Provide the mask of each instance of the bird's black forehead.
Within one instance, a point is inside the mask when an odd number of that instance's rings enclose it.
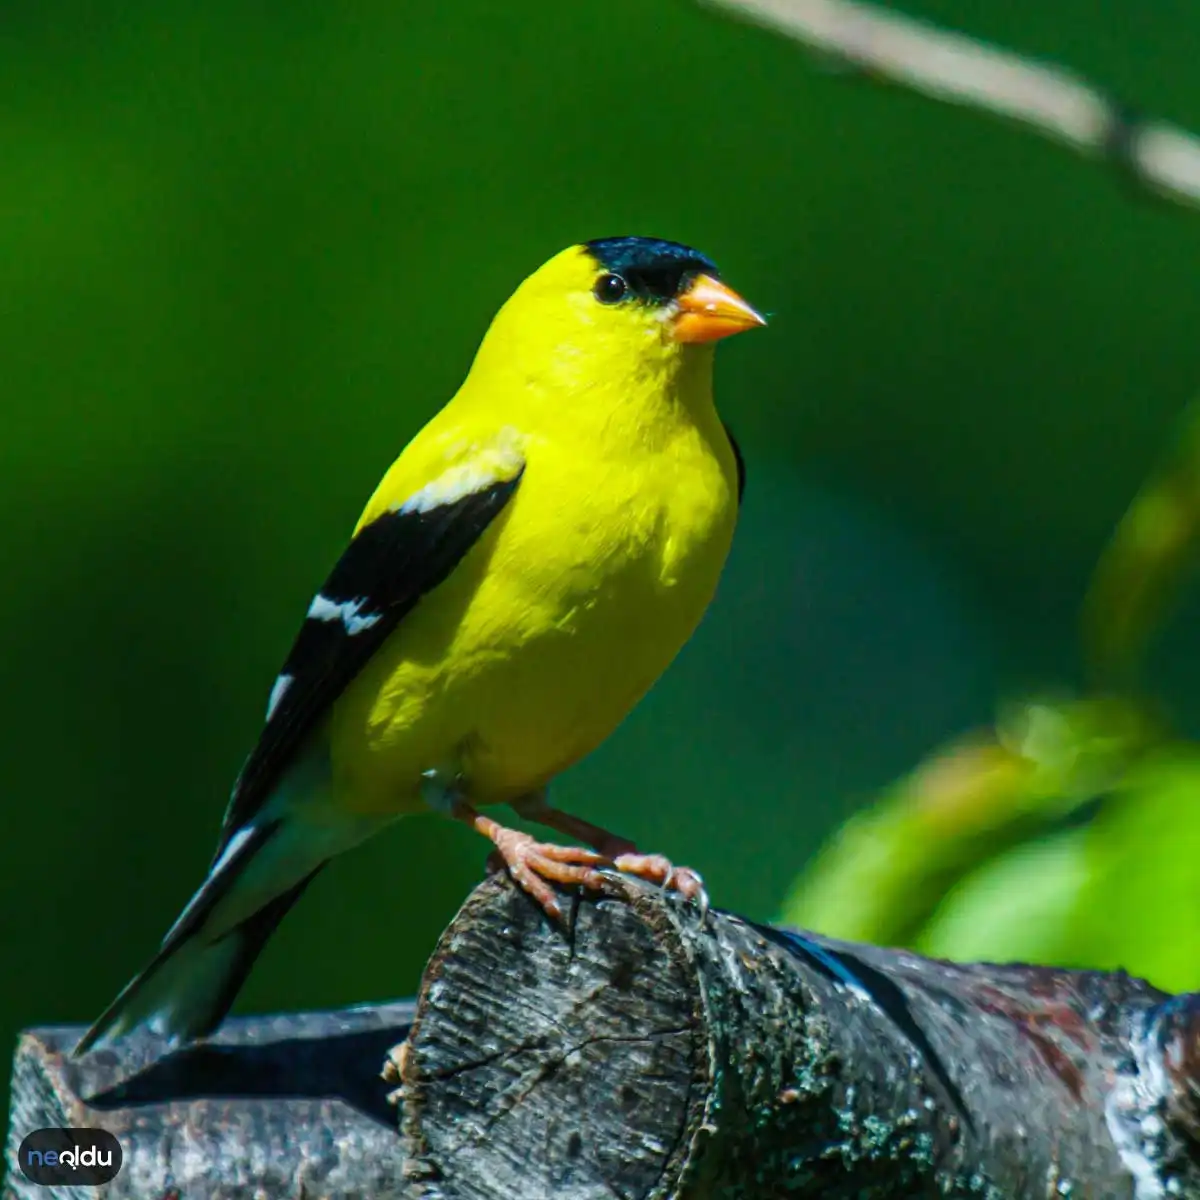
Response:
[[[674,298],[684,278],[700,273],[719,276],[715,263],[699,251],[678,243],[646,237],[626,236],[597,239],[587,242],[586,248],[604,270],[621,275],[633,289],[647,299],[663,301]]]
[[[651,270],[678,269],[717,274],[717,267],[707,256],[692,248],[678,243],[645,237],[626,236],[597,239],[586,243],[587,248],[605,269],[618,273],[633,270]]]

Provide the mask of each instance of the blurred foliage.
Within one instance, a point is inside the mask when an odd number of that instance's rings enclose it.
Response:
[[[1138,670],[1149,642],[1176,599],[1186,573],[1194,565],[1200,533],[1200,402],[1194,402],[1168,455],[1130,505],[1099,562],[1085,601],[1082,623],[1084,656],[1094,686],[1135,686]]]
[[[767,919],[814,848],[859,805],[950,733],[986,724],[996,697],[1041,679],[1075,680],[1076,605],[1092,565],[1198,377],[1200,222],[1123,192],[1089,165],[1006,126],[817,70],[796,48],[678,0],[427,4],[64,3],[8,3],[0,29],[0,555],[0,716],[5,790],[0,942],[9,964],[0,1027],[91,1019],[151,952],[207,868],[229,784],[256,735],[270,683],[307,604],[387,462],[458,385],[489,317],[523,276],[567,243],[621,232],[668,236],[702,247],[773,324],[718,355],[718,397],[749,461],[747,500],[728,573],[709,619],[666,677],[609,742],[561,781],[555,801],[700,868],[718,904]],[[994,731],[960,752],[969,795],[930,833],[902,813],[913,787],[893,792],[903,853],[876,856],[879,886],[914,939],[976,904],[968,929],[1057,936],[1073,955],[1158,967],[1129,948],[1186,920],[1156,907],[1187,882],[1188,747],[1125,759],[1106,731],[1147,724],[1122,695],[1043,707],[1039,737]],[[329,868],[279,930],[242,998],[242,1010],[295,1009],[411,994],[432,943],[483,869],[483,840],[436,817],[409,820]],[[1200,10],[1178,2],[914,0],[909,10],[1078,68],[1155,112],[1200,127],[1194,65]],[[1200,631],[1184,607],[1152,670],[1177,730],[1197,727]],[[1059,795],[1046,749],[1078,735],[1110,780],[1098,818],[1030,843],[1102,788]],[[1147,808],[1177,840],[1134,853],[1139,795],[1181,796]],[[858,930],[884,927],[861,867],[843,911]],[[1067,928],[1063,914],[1089,910],[1095,930]],[[937,852],[926,879],[913,837]],[[822,920],[836,927],[841,906],[823,899]],[[985,839],[1010,848],[989,863]]]
[[[992,730],[944,746],[847,823],[794,886],[785,906],[784,920],[852,938],[906,945],[949,958],[1018,959],[1094,967],[1124,967],[1174,990],[1200,987],[1200,744],[1183,740],[1171,729],[1152,693],[1136,683],[1144,655],[1200,546],[1200,409],[1196,405],[1168,457],[1135,498],[1101,557],[1083,607],[1083,654],[1092,680],[1126,688],[1079,699],[1032,699],[1008,706]]]

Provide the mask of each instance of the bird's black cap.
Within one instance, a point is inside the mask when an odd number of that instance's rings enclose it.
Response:
[[[638,297],[654,303],[662,303],[677,297],[684,283],[700,273],[719,278],[718,268],[707,256],[688,246],[660,239],[632,236],[597,239],[587,242],[586,247],[603,269],[621,276]]]

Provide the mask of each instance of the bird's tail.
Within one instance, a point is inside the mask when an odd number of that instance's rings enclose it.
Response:
[[[154,959],[120,993],[82,1038],[75,1050],[76,1055],[143,1024],[167,1038],[186,1040],[210,1034],[224,1018],[268,938],[301,893],[325,864],[333,848],[314,845],[311,838],[297,839],[287,820],[273,820],[243,828],[232,835],[211,868],[207,878],[168,933]]]
[[[90,1028],[73,1051],[76,1056],[142,1025],[171,1040],[184,1042],[209,1035],[219,1026],[234,1002],[259,954],[283,917],[325,863],[234,928],[209,942],[199,931],[173,941],[169,937],[151,963],[126,986]]]

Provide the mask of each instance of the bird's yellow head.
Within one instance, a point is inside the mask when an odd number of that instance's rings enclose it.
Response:
[[[524,386],[561,395],[565,389],[578,396],[601,391],[611,405],[667,392],[709,395],[712,344],[719,339],[767,324],[762,316],[723,282],[713,261],[685,245],[657,239],[630,236],[599,239],[566,249],[526,279],[498,313],[480,349],[472,374],[517,374]]]

